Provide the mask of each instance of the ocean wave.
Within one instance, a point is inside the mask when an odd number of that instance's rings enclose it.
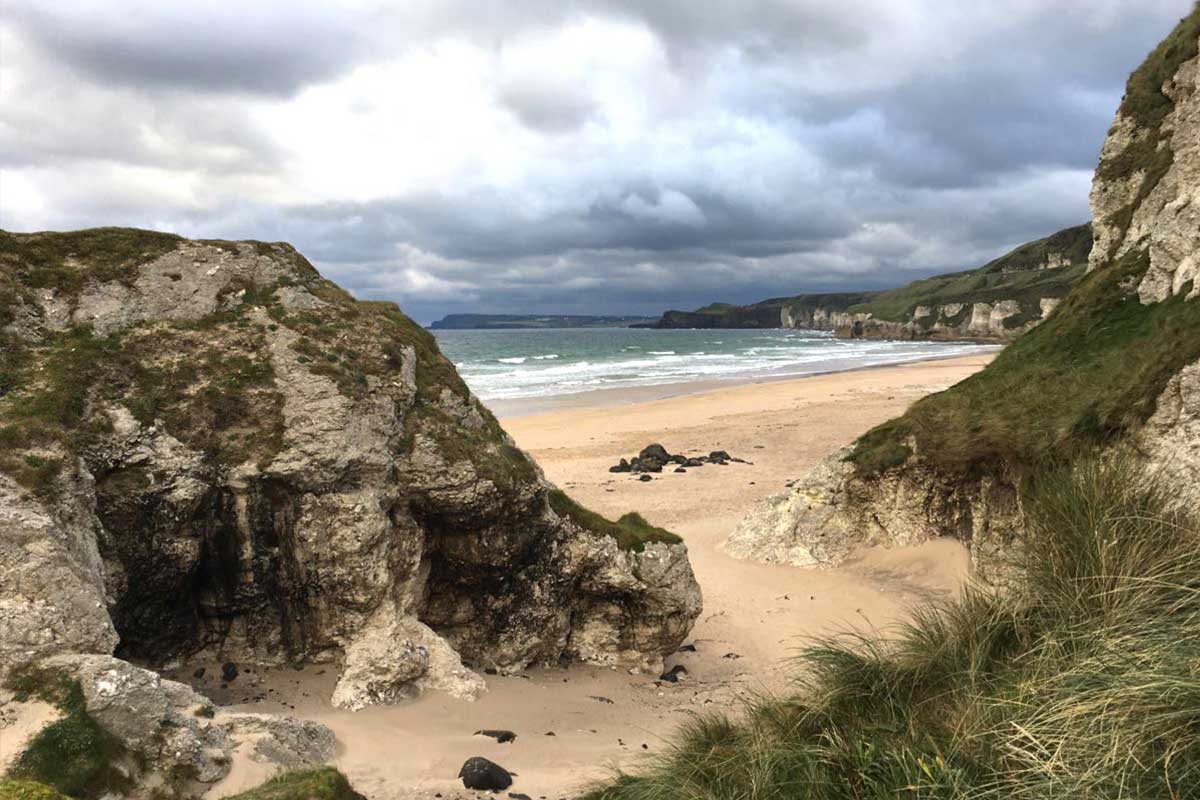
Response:
[[[668,351],[647,351],[652,355],[675,355],[677,351],[670,350]]]
[[[528,357],[509,357],[507,358],[497,358],[496,360],[501,363],[510,364],[524,364]]]
[[[549,360],[558,359],[560,356],[557,354],[547,354],[545,355],[532,356],[534,360]]]

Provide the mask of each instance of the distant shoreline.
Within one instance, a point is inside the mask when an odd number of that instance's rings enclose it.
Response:
[[[650,385],[606,388],[577,392],[533,397],[480,400],[500,420],[570,410],[607,408],[709,393],[749,386],[804,380],[831,375],[901,368],[920,363],[977,359],[981,356],[993,356],[1003,347],[999,345],[979,345],[979,352],[968,354],[933,355],[889,363],[827,369],[810,373],[772,376],[752,376],[721,378],[709,378]]]

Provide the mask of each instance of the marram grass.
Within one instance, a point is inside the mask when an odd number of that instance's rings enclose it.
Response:
[[[989,800],[1182,800],[1200,797],[1200,525],[1159,490],[1144,483],[1130,464],[1120,460],[1079,462],[1073,469],[1044,473],[1028,487],[1029,526],[1022,582],[1008,594],[973,585],[959,600],[920,610],[889,638],[844,637],[822,641],[807,649],[797,663],[797,686],[791,697],[752,700],[737,721],[721,714],[695,718],[678,732],[671,750],[589,793],[589,800],[851,800],[970,798]]]

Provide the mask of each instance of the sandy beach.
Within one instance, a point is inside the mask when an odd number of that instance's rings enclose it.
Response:
[[[817,571],[736,561],[721,551],[721,543],[750,507],[784,488],[819,460],[927,393],[944,389],[985,366],[990,354],[734,387],[616,406],[581,407],[503,418],[506,429],[540,464],[548,478],[587,506],[613,518],[631,509],[685,537],[706,606],[688,642],[696,649],[668,657],[667,666],[684,665],[688,674],[677,683],[584,665],[539,669],[514,677],[488,676],[489,692],[473,704],[432,693],[406,704],[347,713],[328,705],[336,669],[310,666],[302,670],[248,671],[226,690],[220,687],[213,667],[196,687],[236,709],[291,713],[328,723],[339,738],[337,763],[357,789],[373,799],[472,797],[455,777],[465,758],[482,754],[518,774],[511,790],[536,798],[576,797],[581,787],[664,747],[672,731],[692,713],[736,710],[739,696],[785,688],[791,655],[811,636],[850,628],[887,629],[917,602],[952,594],[966,575],[966,551],[947,540],[907,550],[864,552],[844,569]],[[719,449],[750,462],[664,473],[645,483],[630,475],[608,473],[608,467],[654,441],[677,453],[700,454]],[[215,795],[231,794],[265,777],[235,770]],[[501,744],[473,732],[485,728],[514,730],[517,741]]]

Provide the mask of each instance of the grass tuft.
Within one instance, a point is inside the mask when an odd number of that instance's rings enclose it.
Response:
[[[681,537],[664,529],[650,524],[636,512],[627,513],[614,522],[580,505],[559,489],[553,489],[548,493],[549,504],[556,514],[569,519],[581,528],[614,538],[621,549],[642,552],[647,544],[656,543],[676,544],[682,542]]]
[[[41,784],[69,797],[90,800],[114,793],[120,794],[131,788],[130,779],[115,766],[129,755],[123,745],[104,729],[88,714],[82,690],[78,682],[65,675],[53,671],[29,669],[10,676],[8,686],[19,700],[36,697],[57,707],[64,715],[36,734],[8,770],[8,778]]]
[[[283,773],[255,788],[231,797],[230,800],[365,800],[363,796],[353,790],[345,776],[331,766],[312,769],[291,771]]]

